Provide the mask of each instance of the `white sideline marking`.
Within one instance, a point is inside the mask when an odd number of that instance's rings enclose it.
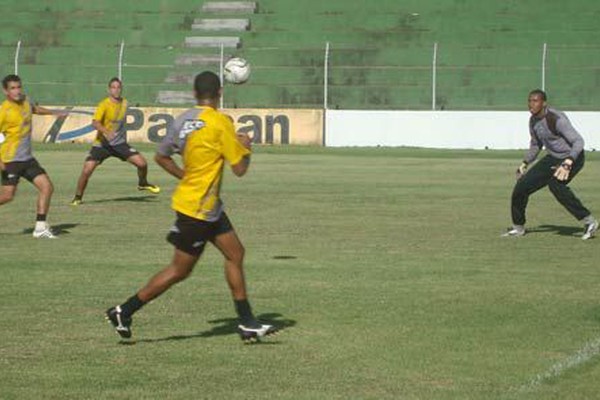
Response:
[[[521,386],[517,391],[528,391],[533,389],[546,381],[559,376],[569,370],[577,367],[587,362],[596,356],[600,354],[600,336],[594,340],[587,342],[582,348],[572,355],[561,361],[555,364],[548,370],[543,373],[538,374],[527,383]]]

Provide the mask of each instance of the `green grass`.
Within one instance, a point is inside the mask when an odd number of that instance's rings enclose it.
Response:
[[[234,312],[216,250],[209,248],[192,276],[137,313],[134,324],[135,345],[122,345],[103,318],[103,310],[129,297],[169,260],[173,249],[163,240],[174,218],[169,206],[175,182],[153,164],[149,177],[164,188],[157,198],[136,192],[134,168],[115,160],[107,161],[92,178],[83,207],[68,206],[87,147],[38,144],[36,154],[55,182],[56,191],[49,221],[64,231],[58,241],[38,241],[23,232],[33,226],[35,192],[24,181],[14,202],[0,208],[0,273],[2,277],[0,333],[0,399],[263,399],[575,399],[596,398],[600,379],[600,356],[529,387],[528,382],[569,358],[600,335],[599,271],[600,239],[583,242],[576,235],[581,229],[545,189],[532,197],[528,215],[531,234],[516,240],[498,238],[509,222],[509,197],[521,152],[396,149],[340,149],[263,147],[256,150],[250,174],[240,180],[227,173],[223,192],[228,211],[247,249],[246,272],[255,312],[285,328],[282,334],[255,346],[244,346],[234,332]],[[600,214],[600,156],[589,153],[587,166],[571,185],[585,203]],[[149,159],[153,147],[142,147]]]

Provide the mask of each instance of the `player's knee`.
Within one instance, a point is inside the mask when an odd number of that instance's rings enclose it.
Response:
[[[549,182],[548,186],[549,190],[554,194],[560,193],[560,192],[564,191],[566,186],[564,182],[558,181],[557,179],[553,179]]]
[[[241,266],[243,262],[245,255],[245,249],[244,247],[240,245],[239,249],[237,251],[230,255],[229,260],[230,261],[234,264]]]
[[[89,179],[90,178],[92,174],[94,169],[92,168],[85,168],[82,174],[85,179]]]
[[[520,198],[524,196],[527,196],[527,191],[522,188],[520,188],[517,186],[516,185],[512,193],[512,199],[514,200]]]
[[[52,183],[48,181],[48,182],[41,187],[41,191],[44,195],[49,196],[51,196],[52,195],[54,191],[54,187]]]
[[[5,204],[11,202],[14,198],[14,194],[12,193],[3,193],[5,194],[0,194],[0,205]]]
[[[139,169],[146,169],[147,167],[147,162],[145,158],[138,154],[129,158],[128,161]]]

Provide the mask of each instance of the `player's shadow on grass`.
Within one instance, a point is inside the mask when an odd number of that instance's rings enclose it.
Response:
[[[583,228],[581,227],[570,226],[550,225],[539,225],[539,226],[531,228],[526,231],[529,233],[540,233],[553,232],[557,235],[566,236],[581,236],[583,233]]]
[[[134,341],[136,343],[153,343],[167,341],[176,341],[200,338],[207,338],[217,336],[236,335],[238,334],[237,329],[239,322],[237,318],[224,318],[215,320],[207,321],[211,324],[215,325],[209,330],[187,335],[174,335],[166,337],[153,339],[142,339]],[[257,316],[258,320],[263,323],[273,325],[281,331],[296,325],[296,321],[291,319],[282,318],[282,315],[278,313],[266,313]],[[277,344],[277,342],[270,341],[270,342],[263,341],[258,343],[265,344]],[[131,342],[120,342],[123,344],[131,344]]]
[[[51,228],[53,233],[58,236],[61,235],[70,233],[70,229],[74,228],[81,224],[77,223],[66,223],[64,224],[52,225]],[[22,234],[27,234],[29,235],[33,233],[34,229],[35,228],[28,228],[23,230]]]
[[[114,198],[102,199],[98,200],[86,201],[85,203],[93,204],[96,203],[119,202],[147,202],[152,200],[150,199],[155,199],[158,197],[155,195],[147,195],[143,196],[130,196]]]

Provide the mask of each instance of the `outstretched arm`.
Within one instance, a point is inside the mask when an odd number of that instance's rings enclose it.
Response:
[[[34,114],[41,115],[53,115],[59,117],[65,117],[69,115],[69,113],[65,111],[61,110],[52,110],[42,107],[38,105],[33,105],[32,111]]]

